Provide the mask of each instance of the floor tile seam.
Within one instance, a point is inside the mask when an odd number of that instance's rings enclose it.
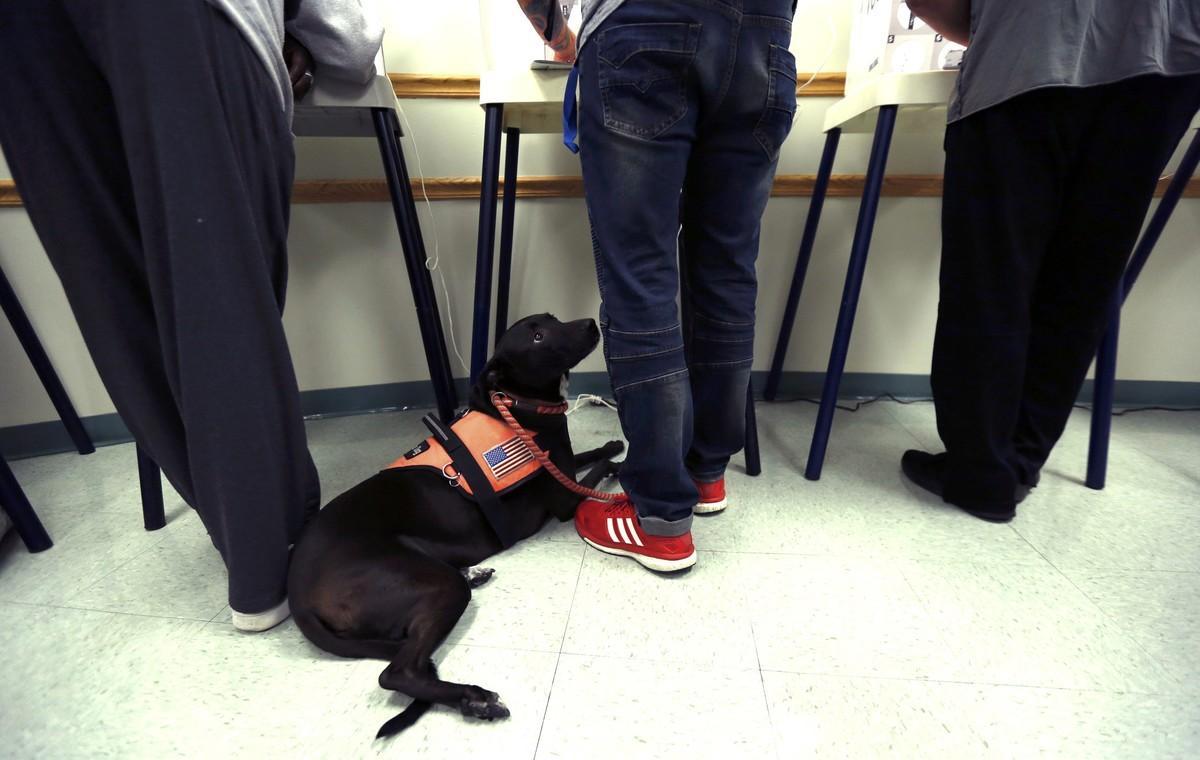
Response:
[[[780,756],[780,752],[775,723],[771,708],[761,662],[761,658],[758,647],[755,629],[752,620],[750,624],[751,637],[754,646],[756,666],[758,670],[759,682],[768,724],[771,728],[772,734],[772,746],[773,754],[777,760]]]
[[[80,606],[67,603],[32,603],[0,599],[0,603],[7,603],[36,608],[88,612],[92,612],[158,620],[189,622],[206,624],[213,621],[209,619],[175,615],[162,615],[132,612],[103,608]]]
[[[570,621],[582,576],[584,564],[588,555],[584,550],[580,555],[575,585],[572,592],[571,600],[568,606],[568,614],[564,622],[562,635],[556,655],[555,665],[549,689],[548,689],[541,722],[539,728],[532,757],[536,757],[540,748],[540,742],[543,734],[556,681],[558,669],[562,659],[563,650],[569,629]]]
[[[151,544],[136,552],[88,585],[74,591],[69,598],[65,600],[64,606],[68,606],[78,609],[90,609],[86,607],[80,607],[69,604],[72,600],[86,593],[135,561],[140,559],[166,543],[167,535],[158,535]],[[212,616],[214,617],[220,613],[220,609]],[[226,602],[221,602],[222,608]],[[97,610],[101,611],[111,611],[109,610]]]
[[[539,724],[539,728],[531,758],[536,758],[540,748],[540,742],[543,735],[548,715],[554,687],[556,682],[558,669],[561,662],[562,656],[561,652],[556,655],[555,665],[543,709],[543,714],[542,719]]]
[[[904,567],[900,566],[896,569],[905,585],[913,595],[921,609],[926,620],[932,628],[944,651],[953,651],[950,646],[950,641],[945,637],[942,626],[933,625],[935,619],[930,604],[925,595],[919,591],[910,578]]]
[[[931,554],[923,555],[886,553],[870,554],[840,554],[832,552],[823,553],[725,549],[697,548],[697,552],[701,554],[705,553],[731,555],[774,557],[801,557],[813,559],[839,559],[851,563],[858,561],[875,562],[885,560],[898,560],[916,563],[937,562],[942,564],[951,563],[967,564],[978,563],[978,559],[949,559]],[[1012,565],[1036,565],[1045,560],[1040,557],[1038,559],[1004,558],[1004,563]],[[1174,572],[1200,572],[1183,570]]]
[[[91,582],[80,588],[73,589],[67,602],[91,589],[124,567],[161,544],[165,537],[159,535],[148,545],[121,560],[114,566]],[[41,606],[53,606],[74,609],[90,609],[86,607],[71,606],[64,604],[45,604]],[[95,610],[99,611],[109,611],[107,610]]]
[[[662,657],[649,657],[641,655],[622,655],[575,651],[564,648],[560,654],[563,656],[623,662],[632,662],[644,664],[671,665],[686,666],[691,672],[720,673],[724,672],[739,673],[751,673],[757,670],[753,664],[747,665],[737,665],[723,664],[719,661],[715,662],[701,662],[697,663],[694,659]]]
[[[900,676],[889,676],[874,674],[840,673],[821,671],[806,671],[775,668],[763,668],[762,673],[767,673],[842,680],[862,680],[943,685],[974,686],[1039,690],[1082,694],[1152,696],[1169,698],[1181,696],[1176,692],[1124,690],[1120,689],[1084,688],[1012,682],[993,680],[970,680],[939,678],[919,678]]]
[[[1157,457],[1154,447],[1147,448],[1143,448],[1143,444],[1138,442],[1140,437],[1137,433],[1125,433],[1119,437],[1122,444],[1151,459],[1175,473],[1180,475],[1190,480],[1196,480],[1192,474],[1169,462],[1165,462]]]
[[[1138,635],[1127,627],[1122,621],[1112,615],[1083,589],[1061,568],[1050,561],[1050,566],[1082,597],[1106,620],[1113,625],[1117,632],[1136,647],[1141,653],[1151,661],[1158,665],[1160,669],[1172,682],[1178,688],[1184,685],[1178,678],[1168,664],[1152,654],[1145,646]],[[1105,661],[1112,665],[1120,664],[1113,662],[1106,654]]]
[[[533,654],[558,654],[560,650],[549,648],[525,647],[496,644],[483,643],[475,641],[468,641],[464,639],[458,639],[448,638],[442,646],[445,647],[454,647],[477,648],[492,650],[516,652],[521,652]],[[211,621],[220,624],[220,621]]]

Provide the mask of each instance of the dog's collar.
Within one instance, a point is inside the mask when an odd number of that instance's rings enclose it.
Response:
[[[490,396],[493,405],[502,406],[510,409],[533,412],[540,415],[564,415],[570,406],[566,401],[556,402],[525,398],[509,392],[501,391],[491,391]]]

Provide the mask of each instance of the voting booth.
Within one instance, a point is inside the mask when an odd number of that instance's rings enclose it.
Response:
[[[965,46],[947,40],[910,11],[905,0],[850,0],[853,4],[849,58],[846,69],[846,93],[857,90],[884,74],[952,70],[957,70],[961,64]]]

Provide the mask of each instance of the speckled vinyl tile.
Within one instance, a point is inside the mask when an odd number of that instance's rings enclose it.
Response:
[[[1049,566],[983,564],[975,562],[943,563],[921,562],[908,566],[903,573],[928,612],[928,619],[946,641],[945,655],[933,677],[945,680],[1074,689],[1094,689],[1125,692],[1170,693],[1178,687],[1177,679],[1149,656],[1137,642],[1057,570]]]
[[[689,667],[756,668],[752,631],[744,599],[744,558],[733,554],[700,552],[696,565],[688,571],[667,576],[650,573],[631,559],[608,555],[589,548],[585,557],[562,651],[622,659],[666,660]]]
[[[487,560],[481,566],[494,569],[495,575],[481,587],[473,590],[470,604],[449,638],[450,642],[554,652],[561,647],[569,613],[579,577],[585,549],[581,542],[570,544],[545,542],[522,542],[508,551]]]
[[[802,477],[816,408],[808,404],[759,404],[764,474],[750,479],[737,455],[728,473],[730,509],[693,523],[700,562],[686,574],[665,577],[582,545],[571,522],[551,522],[535,537],[484,563],[496,570],[435,656],[442,678],[496,690],[513,712],[511,719],[486,724],[437,706],[413,728],[390,741],[374,741],[375,730],[409,702],[376,683],[385,662],[344,660],[316,650],[290,620],[264,634],[242,634],[229,625],[224,569],[197,516],[167,487],[168,528],[149,534],[142,529],[132,445],[13,463],[55,542],[53,550],[31,556],[12,534],[0,548],[0,755],[25,758],[303,757],[562,758],[980,757],[1190,758],[1200,756],[1200,549],[1200,483],[1194,463],[1200,439],[1188,415],[1132,415],[1115,421],[1109,484],[1101,493],[1082,487],[1088,414],[1076,413],[1039,486],[1010,526],[984,524],[908,486],[898,470],[904,448],[937,448],[931,404],[880,404],[838,413],[822,480]],[[420,410],[310,421],[308,430],[327,501],[370,475],[425,435]],[[586,406],[570,419],[577,450],[620,437],[615,413]]]
[[[710,669],[696,665],[581,656],[564,654],[560,660],[536,757],[540,760],[583,760],[624,757],[691,760],[776,757],[759,672],[753,669]]]
[[[780,758],[928,757],[1013,759],[1035,757],[1076,758],[1192,758],[1200,751],[1200,714],[1185,704],[1153,696],[1104,692],[879,679],[843,678],[764,672],[763,677]]]

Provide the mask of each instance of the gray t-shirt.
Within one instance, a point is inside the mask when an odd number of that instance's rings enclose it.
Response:
[[[604,20],[626,0],[581,0],[581,10],[582,24],[577,42],[577,50],[582,50],[584,44],[590,36],[592,30],[597,29]]]
[[[362,0],[207,0],[211,4],[225,13],[242,34],[277,85],[282,109],[290,115],[292,108],[292,88],[282,54],[285,28],[309,50],[320,75],[366,83],[374,73],[374,59],[381,45],[383,30],[380,22],[364,9]]]
[[[1182,75],[1200,73],[1200,0],[971,0],[971,36],[948,114],[952,122],[1036,88],[1055,86],[1086,87],[1111,83],[1145,74]]]

